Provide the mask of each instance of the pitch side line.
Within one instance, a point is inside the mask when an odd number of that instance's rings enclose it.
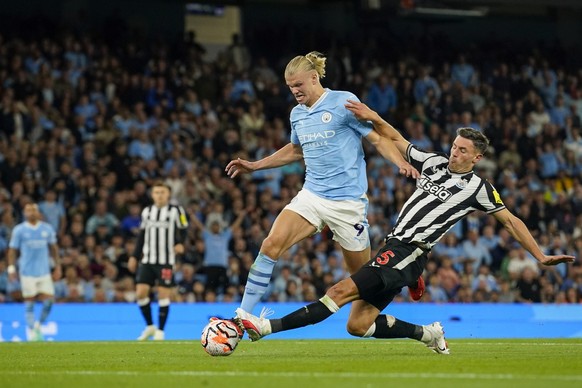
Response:
[[[463,380],[467,379],[496,380],[511,380],[520,379],[537,380],[582,381],[582,375],[535,375],[507,374],[449,373],[378,373],[334,372],[263,372],[241,371],[161,371],[157,372],[117,371],[6,371],[0,373],[0,374],[1,375],[31,375],[35,376],[52,375],[91,376],[141,376],[145,375],[160,376],[212,377],[278,377],[301,378],[340,378],[359,379],[363,378],[386,379],[391,378],[420,379],[450,379]]]

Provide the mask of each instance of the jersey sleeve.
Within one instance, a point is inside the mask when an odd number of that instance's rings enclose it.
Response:
[[[145,221],[147,217],[148,208],[144,208],[146,209],[143,209],[141,215],[141,219],[139,227],[139,229],[144,230],[145,230],[145,226],[146,222]]]
[[[56,233],[54,229],[50,224],[46,224],[49,231],[49,236],[48,240],[49,244],[53,245],[57,243]]]
[[[346,96],[346,98],[341,100],[341,108],[347,112],[345,118],[347,126],[363,137],[366,137],[373,130],[373,126],[371,122],[367,121],[361,121],[357,119],[353,113],[347,110],[344,106],[347,102],[347,100],[351,100],[359,102],[361,101],[354,94],[348,93]]]
[[[476,197],[477,203],[476,208],[490,214],[491,214],[506,208],[499,194],[492,184],[487,181],[484,181],[482,187],[477,193]]]
[[[296,132],[294,124],[294,110],[292,110],[290,116],[290,126],[291,130],[290,137],[290,142],[295,145],[300,144],[299,139]]]
[[[415,168],[419,171],[421,171],[424,163],[430,158],[439,155],[432,152],[428,152],[421,149],[409,143],[406,153],[407,161]]]
[[[187,218],[186,213],[182,207],[180,206],[176,206],[175,208],[177,213],[175,218],[176,226],[180,229],[186,229],[189,225],[188,219]]]
[[[21,241],[21,228],[17,226],[13,229],[10,240],[9,244],[9,248],[16,249],[20,249]]]

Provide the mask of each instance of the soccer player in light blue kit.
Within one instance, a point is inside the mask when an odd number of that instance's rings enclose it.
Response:
[[[316,51],[303,56],[297,56],[290,61],[285,70],[286,82],[298,104],[291,112],[291,142],[273,154],[255,162],[240,159],[232,160],[226,167],[227,174],[232,178],[243,173],[278,167],[303,159],[306,166],[306,176],[303,188],[293,200],[283,210],[274,222],[269,234],[263,242],[258,255],[250,271],[239,311],[251,312],[267,290],[276,260],[294,244],[320,231],[326,224],[334,234],[333,239],[341,245],[348,271],[353,274],[370,259],[370,244],[368,232],[367,211],[368,206],[366,166],[362,144],[363,137],[373,144],[381,155],[395,163],[403,175],[418,179],[419,173],[401,155],[391,140],[380,136],[369,123],[359,121],[345,106],[349,100],[357,100],[356,96],[349,92],[331,90],[323,87],[319,81],[325,74],[325,57]],[[363,301],[354,301],[349,320],[354,322],[368,306]]]
[[[28,340],[39,341],[43,340],[40,328],[42,323],[46,322],[54,302],[54,287],[51,275],[51,264],[50,257],[52,256],[55,268],[54,273],[55,279],[59,279],[61,275],[60,261],[55,231],[51,225],[41,220],[41,216],[37,204],[26,204],[24,210],[25,222],[18,224],[13,230],[10,241],[7,255],[8,261],[8,272],[12,280],[16,278],[16,264],[17,250],[20,255],[18,265],[18,271],[21,283],[23,297],[25,301],[26,317],[27,326],[32,334]],[[34,306],[36,296],[42,301],[42,310],[39,321],[35,321]]]

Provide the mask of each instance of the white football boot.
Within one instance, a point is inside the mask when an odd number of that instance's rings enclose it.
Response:
[[[149,339],[153,336],[155,335],[157,329],[155,325],[149,325],[145,327],[145,328],[137,339],[137,340],[142,341],[148,340]]]
[[[244,329],[247,333],[251,341],[257,341],[267,335],[272,333],[270,321],[266,317],[272,314],[272,311],[264,308],[259,317],[253,315],[237,307],[236,312],[236,316],[234,320],[240,327],[244,327]]]
[[[449,348],[444,336],[444,331],[443,327],[440,322],[435,322],[429,325],[422,325],[424,333],[422,341],[429,348],[435,352],[439,354],[443,354],[447,355],[450,354]]]

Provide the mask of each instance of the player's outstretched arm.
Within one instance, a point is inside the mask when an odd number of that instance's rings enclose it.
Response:
[[[420,173],[409,163],[404,158],[394,143],[390,140],[380,135],[375,131],[371,131],[366,137],[367,140],[371,142],[382,156],[396,164],[399,169],[399,174],[416,179],[420,177]]]
[[[344,106],[355,115],[358,120],[363,121],[370,121],[373,125],[375,131],[382,136],[392,141],[404,159],[406,157],[406,153],[410,143],[390,124],[380,117],[378,113],[371,109],[365,104],[358,101],[348,100],[348,103]]]
[[[295,161],[303,159],[303,154],[300,145],[289,143],[273,154],[257,161],[253,162],[238,158],[229,162],[225,169],[227,175],[233,178],[240,174],[248,173],[254,171],[265,169],[274,168],[289,164]]]
[[[554,256],[545,255],[541,250],[533,237],[523,222],[523,221],[514,215],[507,209],[504,209],[493,214],[496,219],[501,222],[504,226],[515,239],[542,264],[547,265],[556,265],[565,262],[567,263],[575,261],[575,257],[567,255],[552,255]]]

